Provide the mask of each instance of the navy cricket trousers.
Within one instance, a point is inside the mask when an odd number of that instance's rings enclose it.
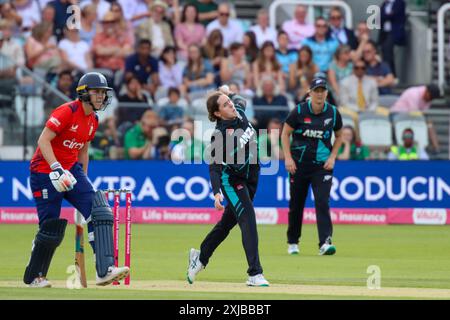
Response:
[[[333,229],[329,206],[330,192],[332,184],[332,179],[333,171],[326,170],[321,166],[316,166],[298,165],[297,170],[294,175],[290,175],[290,195],[287,236],[289,244],[297,244],[301,236],[302,225],[304,208],[310,185],[314,194],[315,207],[316,211],[318,234],[319,232],[319,247],[321,247],[328,239],[332,237]]]

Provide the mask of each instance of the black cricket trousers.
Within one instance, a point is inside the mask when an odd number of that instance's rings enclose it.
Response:
[[[253,205],[253,200],[256,192],[259,174],[259,169],[258,172],[251,174],[247,180],[236,178],[223,173],[221,186],[223,194],[228,202],[221,219],[214,227],[202,242],[200,250],[200,261],[205,267],[208,263],[210,258],[215,250],[222,242],[226,238],[233,227],[238,223],[241,230],[242,238],[242,242],[245,252],[248,264],[248,268],[247,272],[250,277],[264,272],[259,260],[258,239],[255,211]]]
[[[303,219],[303,214],[305,203],[308,193],[309,186],[311,185],[314,196],[315,205],[319,238],[319,248],[326,242],[327,238],[331,239],[333,230],[329,207],[329,202],[333,171],[326,170],[321,166],[315,166],[297,165],[297,171],[292,175],[290,175],[290,195],[287,237],[289,244],[297,244],[301,236],[301,232]]]

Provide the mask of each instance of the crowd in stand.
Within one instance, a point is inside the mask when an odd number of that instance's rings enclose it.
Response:
[[[75,86],[81,74],[89,70],[100,70],[114,88],[119,105],[148,104],[147,109],[117,108],[116,112],[102,121],[98,135],[93,142],[92,158],[135,159],[202,159],[203,142],[194,139],[172,142],[171,135],[174,129],[182,128],[194,134],[194,123],[189,112],[189,103],[223,84],[229,84],[233,90],[248,99],[252,114],[252,121],[258,129],[268,129],[267,133],[259,135],[260,144],[272,146],[275,151],[280,147],[278,133],[289,110],[290,103],[295,104],[306,99],[309,84],[314,77],[320,75],[328,78],[330,86],[329,101],[355,120],[355,127],[344,127],[345,142],[340,152],[339,159],[362,159],[387,158],[387,154],[377,157],[358,141],[358,114],[367,111],[380,113],[422,111],[427,110],[432,100],[440,95],[437,88],[432,85],[409,88],[404,92],[393,106],[383,106],[380,97],[391,94],[391,88],[397,84],[393,47],[405,44],[405,5],[403,0],[385,1],[381,9],[382,28],[378,42],[371,38],[366,22],[357,23],[355,30],[346,28],[342,11],[338,7],[329,9],[327,15],[308,22],[308,7],[296,5],[293,18],[281,24],[278,30],[270,28],[268,10],[262,9],[258,12],[256,23],[248,28],[236,17],[236,12],[228,2],[217,3],[211,0],[116,0],[0,0],[0,52],[8,58],[0,60],[0,83],[2,92],[11,93],[16,85],[32,85],[33,81],[28,77],[17,72],[17,66],[25,66],[40,74],[59,90],[72,99],[76,98]],[[50,92],[44,95],[46,116],[64,101]],[[81,20],[73,19],[71,5],[79,5]],[[281,157],[283,152],[262,153],[263,158]],[[433,147],[439,147],[431,134]]]

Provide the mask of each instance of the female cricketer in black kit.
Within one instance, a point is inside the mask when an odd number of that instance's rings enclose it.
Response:
[[[244,249],[249,267],[247,271],[249,277],[247,281],[247,286],[269,286],[268,282],[264,277],[259,258],[257,229],[255,211],[253,205],[253,201],[256,191],[259,175],[258,149],[257,145],[256,132],[245,115],[246,101],[241,97],[230,93],[227,86],[223,86],[219,90],[210,95],[207,100],[207,107],[210,121],[217,122],[216,127],[211,139],[210,177],[215,200],[215,209],[224,210],[222,204],[223,198],[220,193],[221,189],[228,203],[221,219],[210,232],[202,242],[200,250],[191,249],[189,255],[189,264],[187,274],[187,279],[190,284],[194,282],[196,274],[206,267],[214,251],[227,236],[233,227],[238,223],[241,230]]]
[[[336,107],[326,102],[327,94],[327,83],[325,79],[317,77],[311,83],[309,92],[311,99],[299,104],[296,108],[291,111],[285,122],[282,133],[282,145],[285,156],[285,163],[290,179],[290,195],[287,239],[288,237],[288,254],[299,254],[298,243],[300,239],[304,207],[310,185],[312,185],[314,197],[319,237],[319,255],[332,255],[337,251],[331,240],[333,228],[329,208],[329,202],[333,171],[336,157],[342,143],[341,138],[342,118]],[[331,139],[333,131],[336,139],[332,146]]]

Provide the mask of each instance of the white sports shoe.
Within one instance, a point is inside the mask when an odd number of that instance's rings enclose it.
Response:
[[[52,286],[50,282],[44,277],[36,277],[28,286],[28,287],[33,288],[49,288]]]
[[[130,270],[129,267],[120,267],[110,266],[107,273],[104,277],[100,278],[97,274],[96,277],[96,285],[101,286],[105,286],[110,284],[116,281],[120,281],[128,276]]]
[[[200,261],[199,259],[200,253],[200,251],[193,248],[191,248],[189,254],[189,263],[187,273],[187,281],[192,285],[194,281],[196,276],[200,271],[204,269],[204,267]]]
[[[330,243],[326,242],[321,246],[321,248],[319,250],[319,255],[334,255],[336,252],[336,247]]]
[[[249,286],[263,287],[267,287],[269,286],[269,282],[264,278],[263,274],[258,274],[254,276],[249,276],[249,277],[246,283],[248,287]]]
[[[288,254],[293,255],[299,254],[299,249],[298,244],[288,244]]]

